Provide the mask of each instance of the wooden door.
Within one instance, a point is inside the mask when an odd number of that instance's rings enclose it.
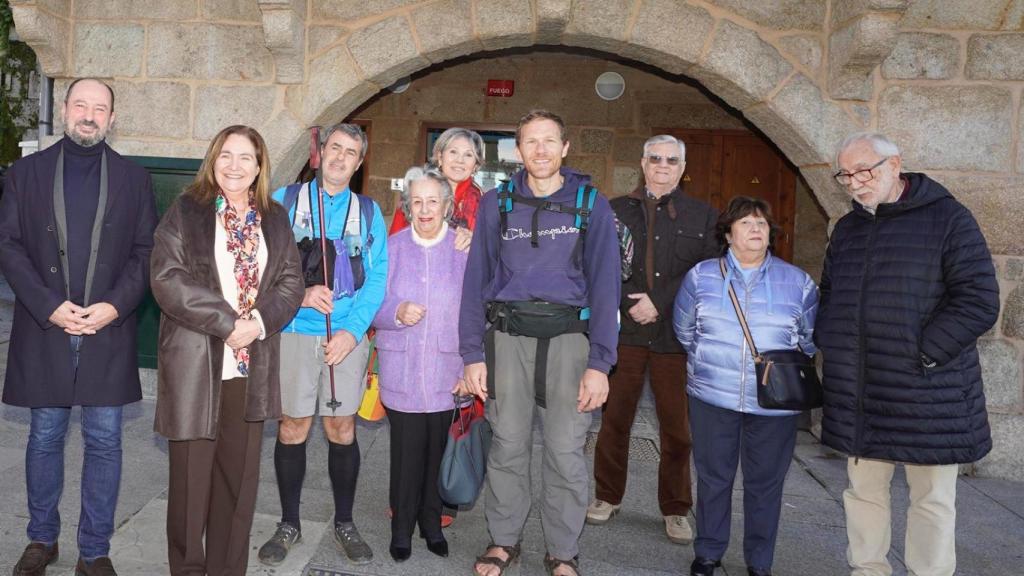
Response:
[[[683,140],[687,149],[687,167],[683,179],[683,187],[686,193],[708,202],[717,209],[723,210],[732,198],[742,195],[760,198],[770,203],[776,222],[781,229],[776,238],[774,253],[788,262],[792,257],[795,217],[795,200],[796,170],[775,147],[758,135],[742,130],[655,129],[655,133],[671,134]]]

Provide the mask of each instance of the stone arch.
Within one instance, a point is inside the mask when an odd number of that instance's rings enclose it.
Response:
[[[737,110],[762,131],[798,167],[832,220],[848,211],[848,199],[829,178],[833,147],[846,134],[860,127],[846,111],[825,96],[815,79],[819,74],[780,49],[733,14],[711,6],[686,5],[669,0],[607,2],[594,0],[520,2],[521,14],[491,0],[474,0],[475,10],[469,10],[469,0],[447,0],[371,22],[309,57],[306,83],[288,88],[288,101],[293,114],[309,125],[342,119],[368,99],[399,78],[453,58],[500,49],[541,45],[561,45],[591,49],[621,56],[677,74],[692,77]],[[278,155],[281,174],[295,173],[304,161],[308,143],[305,135],[297,135]]]

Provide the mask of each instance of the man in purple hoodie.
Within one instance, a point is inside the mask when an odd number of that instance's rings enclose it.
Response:
[[[473,568],[480,576],[500,575],[519,555],[521,533],[531,505],[529,473],[535,403],[543,425],[541,520],[548,551],[544,561],[550,573],[575,576],[578,572],[578,540],[584,524],[589,492],[589,478],[583,449],[591,417],[589,412],[603,405],[608,395],[608,372],[615,363],[618,334],[617,313],[621,285],[618,239],[610,203],[590,186],[588,177],[561,166],[569,148],[564,121],[553,113],[536,109],[519,120],[515,144],[525,167],[510,181],[482,197],[464,279],[459,325],[460,351],[466,368],[462,391],[489,400],[486,413],[494,434],[488,461],[485,512],[492,543]]]

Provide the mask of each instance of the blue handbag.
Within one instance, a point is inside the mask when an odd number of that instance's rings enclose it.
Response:
[[[484,415],[484,403],[477,398],[472,398],[469,402],[463,403],[457,398],[446,446],[441,462],[438,480],[438,487],[441,498],[445,503],[455,506],[470,505],[474,503],[482,490],[486,468],[487,458],[492,436],[492,430]]]

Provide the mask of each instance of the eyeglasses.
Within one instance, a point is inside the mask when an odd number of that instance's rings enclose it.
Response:
[[[842,186],[849,186],[855,180],[860,183],[866,183],[874,179],[873,170],[880,166],[892,157],[888,156],[883,158],[875,164],[868,168],[849,173],[840,171],[833,175],[834,179]]]
[[[670,166],[676,166],[681,162],[681,158],[676,156],[663,156],[655,154],[650,154],[645,157],[648,161],[654,164],[658,164],[665,163]]]

